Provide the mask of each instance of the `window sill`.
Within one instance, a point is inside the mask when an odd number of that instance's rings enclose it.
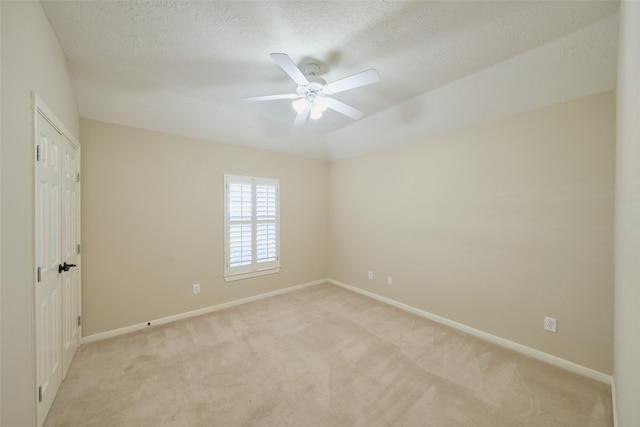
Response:
[[[246,273],[231,275],[224,276],[224,281],[229,282],[245,279],[262,276],[272,274],[279,273],[281,267],[274,268]]]

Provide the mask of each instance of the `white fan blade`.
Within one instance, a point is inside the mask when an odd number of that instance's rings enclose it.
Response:
[[[281,53],[271,53],[270,55],[279,66],[300,86],[304,86],[309,85],[309,82],[302,72],[298,68],[288,55]]]
[[[328,107],[354,120],[360,119],[364,114],[363,112],[352,107],[344,103],[333,98],[328,98]]]
[[[310,112],[310,108],[307,107],[298,113],[294,122],[294,126],[300,126],[304,124]]]
[[[375,69],[370,69],[365,71],[327,84],[326,86],[328,89],[330,94],[333,94],[359,87],[375,83],[379,81],[380,77]]]
[[[262,96],[248,97],[242,98],[245,102],[266,101],[271,100],[290,99],[294,99],[299,97],[301,96],[295,93],[290,93],[292,94],[284,94],[270,95]]]

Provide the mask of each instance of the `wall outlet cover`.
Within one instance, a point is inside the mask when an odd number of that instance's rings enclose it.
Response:
[[[557,319],[555,318],[545,316],[544,321],[544,329],[550,332],[557,333]]]

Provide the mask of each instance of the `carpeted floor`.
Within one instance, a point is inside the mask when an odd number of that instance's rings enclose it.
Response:
[[[565,371],[333,285],[323,284],[197,317],[81,346],[45,423],[45,427],[194,426],[517,426],[561,426],[592,427],[613,425],[610,386]]]

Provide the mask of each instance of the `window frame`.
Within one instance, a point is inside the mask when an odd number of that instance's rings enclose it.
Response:
[[[280,220],[279,179],[224,174],[224,278],[226,282],[230,282],[249,278],[278,273],[280,269]],[[266,223],[275,223],[276,230],[275,261],[257,262],[257,225],[266,221],[258,219],[256,198],[257,194],[256,188],[261,185],[275,186],[275,204],[276,208],[275,221],[267,219]],[[231,266],[231,226],[235,223],[251,224],[251,265]],[[231,220],[230,215],[230,193],[229,184],[251,184],[251,220]]]

